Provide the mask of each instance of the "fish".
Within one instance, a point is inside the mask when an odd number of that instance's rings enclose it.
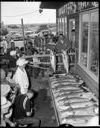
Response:
[[[50,60],[52,69],[53,67],[53,69],[55,73],[56,67],[56,61],[55,56],[51,50],[50,53],[51,51],[50,55],[51,53]]]
[[[76,102],[70,103],[70,107],[75,108],[84,107],[91,106],[96,103],[92,102],[93,101],[85,101],[83,102]],[[67,104],[68,103],[64,104],[67,105]]]
[[[73,94],[69,94],[68,97],[68,98],[75,97],[80,97],[87,98],[91,99],[93,96],[94,95],[90,92],[80,92],[74,93],[73,91]]]
[[[64,90],[63,90],[59,92],[54,93],[55,98],[60,97],[65,95],[69,96],[68,95],[74,92],[74,93],[77,92],[75,93],[79,92],[83,92],[83,90],[79,90],[81,89],[77,90],[70,90],[72,91],[66,90],[68,91]]]
[[[70,115],[98,115],[98,109],[100,109],[96,106],[90,106],[88,107],[76,108],[71,110],[67,110],[64,112],[62,112],[60,113],[61,117],[64,117],[62,118],[67,117]]]
[[[68,55],[65,50],[64,52],[63,50],[62,55],[64,67],[66,71],[67,75],[69,72],[69,60]]]
[[[58,103],[64,103],[62,104],[67,103],[71,103],[78,102],[82,102],[89,101],[89,99],[85,98],[76,98],[68,99],[68,97],[66,101],[58,101]]]
[[[91,115],[93,116],[89,115],[86,115],[82,116],[71,116],[60,119],[62,123],[70,124],[74,126],[77,126],[88,123],[89,120],[93,117],[95,116]]]

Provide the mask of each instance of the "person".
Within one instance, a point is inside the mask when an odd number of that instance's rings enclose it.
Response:
[[[40,69],[38,67],[39,64],[37,64],[41,61],[35,56],[34,56],[33,60],[34,66],[33,71],[35,80],[39,75],[40,71]],[[39,53],[36,51],[34,51],[34,55],[36,55]]]
[[[7,46],[8,46],[5,36],[3,37],[3,41],[0,42],[0,46],[4,48],[4,53],[8,52],[7,51]]]
[[[20,48],[18,47],[16,47],[16,57],[19,58],[20,56]]]
[[[17,67],[18,66],[15,73],[13,77],[13,79],[17,85],[18,83],[20,88],[20,93],[23,94],[27,93],[29,85],[29,81],[27,73],[25,69],[25,67],[28,62],[29,61],[24,60],[26,59],[20,58],[19,58],[16,63]]]
[[[17,59],[18,59],[16,55],[16,51],[14,50],[12,51],[10,51],[10,55],[8,56],[9,60],[9,64],[8,67],[13,70],[15,71],[16,69],[16,63]]]
[[[48,44],[46,44],[46,49],[50,49],[50,50],[54,51],[56,43],[55,45],[55,43],[52,38],[50,38]]]
[[[13,75],[13,72],[10,68],[7,73],[6,79],[9,85],[10,85],[11,91],[9,95],[9,100],[12,101],[13,104],[15,98],[18,93],[19,89],[19,86],[15,84],[14,80],[12,79]]]
[[[33,110],[31,106],[31,99],[34,95],[33,91],[31,90],[30,90],[25,94],[21,94],[17,96],[16,96],[14,104],[13,108],[14,106],[13,114],[14,120],[13,118],[14,122],[16,122],[19,126],[24,125],[29,125],[27,124],[37,125],[38,127],[39,123],[39,120],[34,118],[35,117],[31,117],[31,116],[33,112]]]
[[[33,55],[34,54],[33,45],[32,47],[32,42],[27,42],[26,53],[28,55]]]
[[[15,51],[16,49],[14,41],[11,41],[11,49],[10,47],[7,52],[9,55],[11,51]]]
[[[57,41],[55,48],[55,53],[57,54],[61,54],[62,52],[62,50],[66,50],[67,48],[67,43],[66,38],[62,35],[64,34],[60,34],[58,39],[58,43]],[[60,66],[57,65],[59,62],[63,62],[62,61],[61,55],[57,56],[56,55],[56,71],[58,71],[58,67]]]
[[[15,97],[17,94],[19,90],[19,86],[15,84],[13,80],[10,78],[9,77],[11,76],[8,76],[9,72],[7,75],[7,76],[6,78],[6,73],[4,69],[0,69],[1,79],[0,78],[1,86],[4,86],[5,86],[7,90],[6,84],[7,85],[11,86],[10,87],[10,91],[8,96],[6,97],[13,102]],[[5,91],[3,87],[3,90],[1,92],[2,94],[4,90]],[[10,75],[11,75],[12,74],[10,74]],[[3,84],[4,85],[2,85],[2,84]],[[12,96],[12,94],[13,94],[13,95]]]
[[[8,54],[4,53],[4,48],[2,47],[0,47],[0,66],[5,69],[9,68],[8,67],[9,60],[7,55]]]
[[[7,124],[11,127],[15,127],[15,125],[11,120],[10,118],[12,114],[13,109],[12,111],[11,105],[12,105],[10,101],[7,100],[5,96],[1,96],[1,119],[0,126],[2,127],[6,127],[7,125]],[[9,92],[5,90],[7,94]]]

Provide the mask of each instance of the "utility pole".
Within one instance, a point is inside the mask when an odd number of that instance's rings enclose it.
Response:
[[[22,30],[23,36],[24,48],[24,53],[25,51],[25,41],[24,30],[23,19],[21,19]]]

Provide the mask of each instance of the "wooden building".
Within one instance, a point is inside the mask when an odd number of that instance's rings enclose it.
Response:
[[[45,9],[56,9],[56,31],[59,32],[63,32],[63,33],[69,41],[72,41],[73,48],[75,48],[76,54],[76,61],[75,72],[79,74],[83,79],[91,90],[91,91],[95,93],[98,98],[99,92],[99,3],[97,2],[42,2],[41,1],[40,8]]]

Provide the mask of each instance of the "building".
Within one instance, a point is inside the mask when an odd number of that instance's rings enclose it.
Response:
[[[76,54],[76,63],[75,72],[79,74],[83,79],[91,90],[91,91],[95,93],[98,98],[99,92],[99,50],[99,2],[43,2],[40,4],[40,8],[45,9],[56,9],[56,32],[63,32],[63,33],[68,39],[68,40],[73,42],[73,47],[75,48]]]

